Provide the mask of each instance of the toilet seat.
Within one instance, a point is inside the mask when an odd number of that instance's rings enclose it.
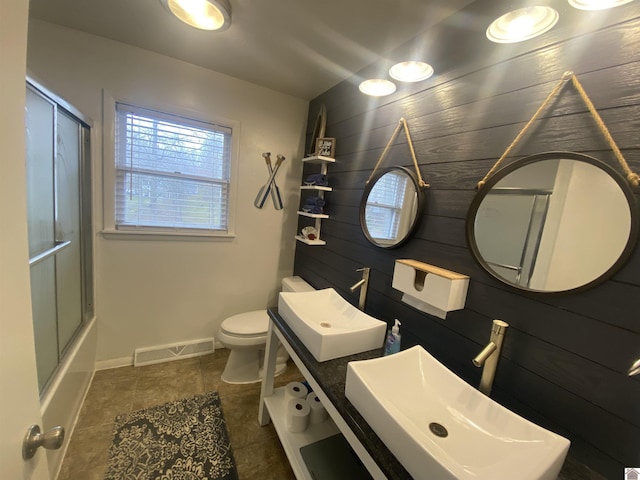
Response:
[[[269,317],[266,310],[257,310],[234,315],[224,320],[221,325],[221,331],[229,336],[242,337],[257,337],[266,336],[269,323]]]

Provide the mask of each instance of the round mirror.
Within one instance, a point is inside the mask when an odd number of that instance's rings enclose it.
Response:
[[[360,206],[360,224],[366,238],[376,246],[384,248],[395,248],[406,242],[419,224],[424,206],[424,196],[415,174],[411,171],[403,167],[395,166],[378,172],[372,177],[365,189]]]
[[[572,152],[549,152],[530,156],[515,162],[495,173],[479,191],[471,205],[467,219],[467,239],[473,254],[482,267],[499,280],[522,290],[550,293],[582,290],[605,280],[621,267],[633,250],[638,236],[637,206],[635,197],[623,177],[607,165],[592,157]]]

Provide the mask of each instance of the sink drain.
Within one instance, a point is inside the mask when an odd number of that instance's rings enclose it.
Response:
[[[330,328],[333,326],[328,322],[322,322],[321,321],[320,326],[326,328]]]
[[[446,428],[442,425],[438,423],[433,422],[429,424],[429,428],[431,432],[435,435],[439,437],[444,438],[448,436],[448,432]]]

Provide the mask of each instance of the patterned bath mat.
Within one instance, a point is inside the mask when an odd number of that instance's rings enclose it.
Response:
[[[238,476],[218,393],[212,392],[206,394],[153,407],[136,411],[126,415],[117,416],[115,420],[112,444],[109,454],[105,480],[237,480]]]

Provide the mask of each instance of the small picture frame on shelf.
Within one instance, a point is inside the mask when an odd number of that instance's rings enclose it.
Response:
[[[336,139],[334,138],[325,137],[323,138],[318,138],[316,141],[316,154],[319,156],[323,156],[327,157],[334,158],[335,153],[335,149]]]

